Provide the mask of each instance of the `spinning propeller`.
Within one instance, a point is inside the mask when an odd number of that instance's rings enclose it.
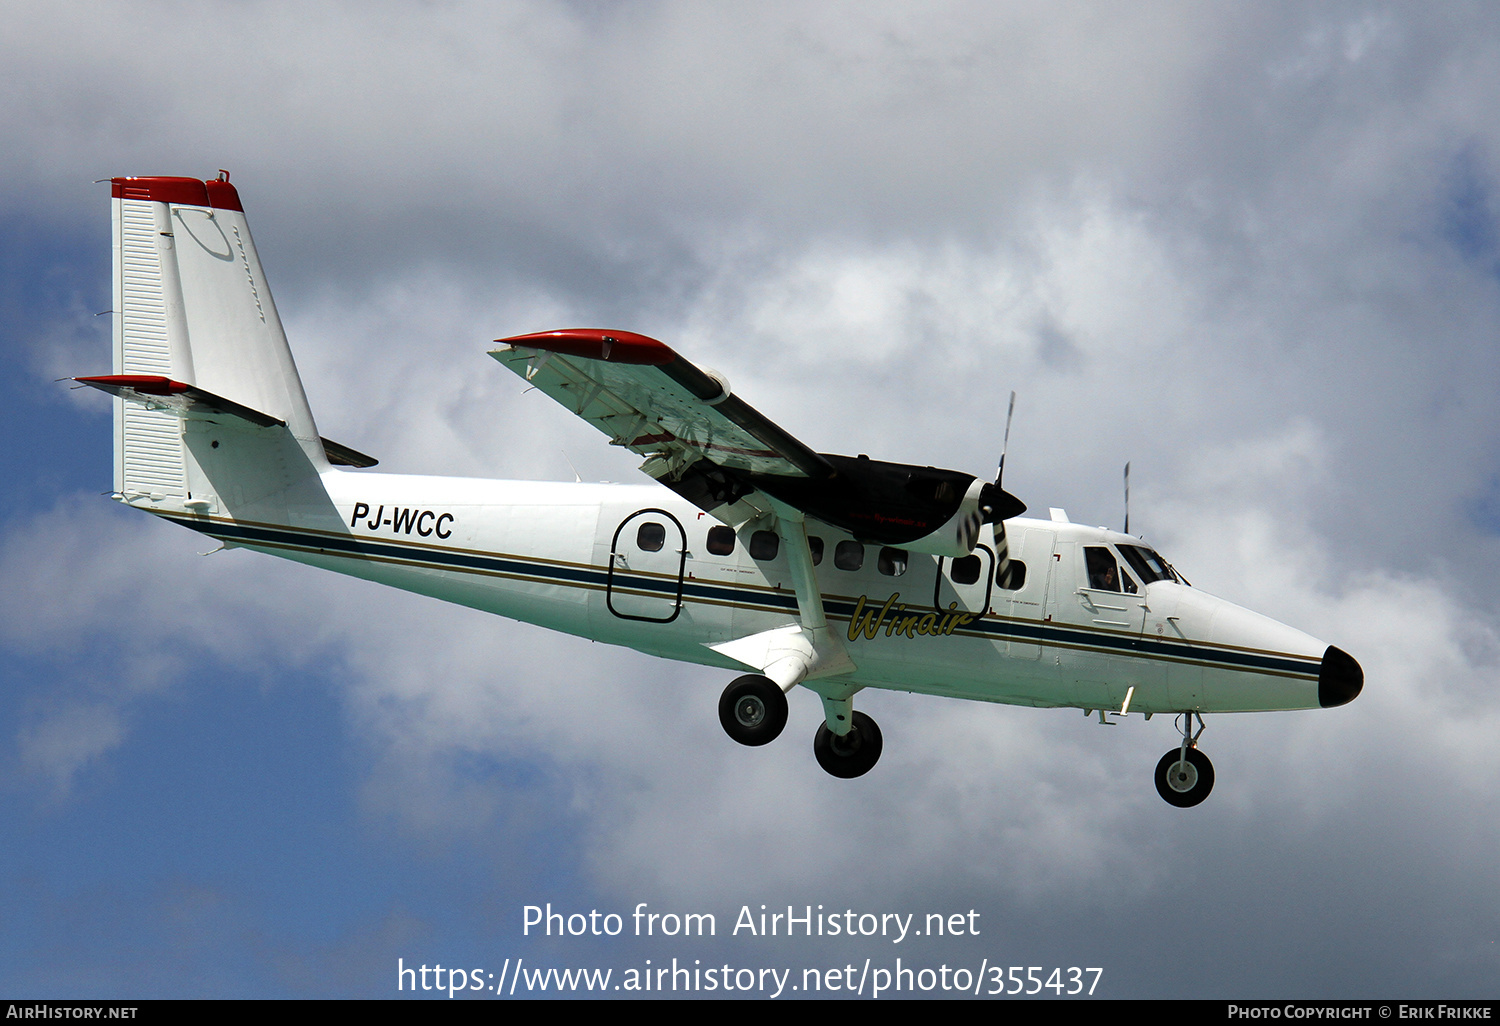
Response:
[[[1005,456],[1008,449],[1008,438],[1015,406],[1016,394],[1013,390],[1010,394],[1003,444],[995,481],[985,486],[980,497],[980,508],[985,522],[992,523],[995,555],[997,566],[997,581],[1004,587],[1009,587],[1011,566],[1004,521],[1025,511],[1026,507],[1019,499],[1003,490],[1002,484]]]

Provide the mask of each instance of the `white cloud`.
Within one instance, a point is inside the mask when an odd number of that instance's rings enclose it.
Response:
[[[105,705],[71,703],[42,720],[21,729],[17,741],[19,760],[23,772],[43,778],[56,799],[66,797],[78,772],[119,746],[124,739],[125,729],[118,709]]]
[[[323,431],[401,471],[567,478],[562,448],[586,479],[632,479],[631,463],[483,355],[492,337],[581,323],[643,330],[726,374],[739,394],[817,448],[989,472],[998,453],[1007,391],[1021,392],[1006,482],[1037,509],[1064,504],[1078,521],[1119,522],[1119,466],[1134,462],[1133,520],[1199,585],[1327,638],[1365,665],[1366,693],[1348,709],[1291,716],[1213,718],[1205,742],[1221,768],[1215,797],[1189,820],[1157,801],[1149,773],[1173,736],[1161,719],[1102,729],[1073,713],[981,708],[893,695],[866,696],[887,734],[885,760],[861,782],[825,780],[807,752],[817,704],[798,702],[786,739],[760,752],[734,748],[712,719],[723,674],[641,658],[235,552],[198,560],[191,536],[72,504],[6,527],[0,633],[10,650],[66,668],[69,682],[13,731],[20,765],[60,790],[124,745],[153,696],[203,684],[202,665],[335,667],[350,714],[351,743],[372,756],[364,807],[412,834],[527,833],[561,817],[602,889],[700,898],[807,889],[1000,894],[1022,906],[1104,907],[1122,895],[1170,908],[1191,880],[1265,880],[1256,844],[1317,862],[1318,835],[1355,836],[1354,856],[1396,872],[1427,857],[1412,823],[1462,838],[1434,859],[1456,895],[1494,841],[1496,618],[1482,603],[1497,548],[1470,510],[1496,481],[1497,260],[1452,241],[1455,166],[1475,177],[1471,217],[1494,209],[1500,55],[1489,14],[1332,7],[981,5],[740,8],[697,4],[336,8],[214,7],[163,61],[156,18],[84,4],[21,6],[4,50],[6,172],[28,207],[104,218],[82,179],[113,173],[202,173],[233,165]],[[77,332],[59,332],[32,364],[77,372]],[[1308,877],[1287,885],[1357,905],[1352,882]],[[1255,913],[1254,896],[1236,893],[1230,912]]]

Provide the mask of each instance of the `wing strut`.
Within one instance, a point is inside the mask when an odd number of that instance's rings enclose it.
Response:
[[[840,638],[829,628],[815,572],[802,512],[772,499],[776,531],[782,540],[798,602],[799,622],[708,647],[759,671],[785,691],[810,680],[843,676],[857,670]],[[810,688],[823,696],[826,720],[837,735],[847,734],[852,722],[852,696],[860,687],[831,683]]]

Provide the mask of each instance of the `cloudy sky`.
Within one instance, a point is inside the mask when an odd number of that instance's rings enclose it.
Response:
[[[1500,119],[1500,16],[1490,4],[512,3],[224,4],[10,3],[0,49],[0,387],[6,478],[0,521],[0,993],[33,996],[393,996],[402,964],[636,967],[682,962],[749,967],[1101,966],[1103,996],[1495,997],[1500,968],[1500,625],[1486,596],[1500,572]],[[809,752],[819,703],[798,691],[786,735],[763,750],[737,747],[716,724],[723,672],[669,664],[237,550],[203,557],[209,541],[112,504],[108,402],[54,379],[109,370],[108,176],[218,173],[239,186],[321,430],[399,472],[547,479],[639,480],[632,462],[483,355],[493,337],[562,326],[606,326],[652,334],[732,379],[736,392],[815,448],[989,473],[998,454],[1007,392],[1020,393],[1005,481],[1031,508],[1118,527],[1121,465],[1133,462],[1132,522],[1201,588],[1293,624],[1356,655],[1367,673],[1363,697],[1332,712],[1210,717],[1202,743],[1219,773],[1210,801],[1187,813],[1159,800],[1150,773],[1175,736],[1167,717],[1104,728],[1078,714],[864,694],[887,739],[880,767],[852,783],[823,775]],[[885,913],[978,912],[979,937],[905,942],[727,937],[741,906]],[[523,906],[715,913],[716,940],[523,937]]]

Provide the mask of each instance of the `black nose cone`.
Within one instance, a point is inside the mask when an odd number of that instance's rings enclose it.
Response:
[[[1333,707],[1348,703],[1360,694],[1364,679],[1362,669],[1356,660],[1339,648],[1330,645],[1325,652],[1319,674],[1319,702],[1322,707]]]

